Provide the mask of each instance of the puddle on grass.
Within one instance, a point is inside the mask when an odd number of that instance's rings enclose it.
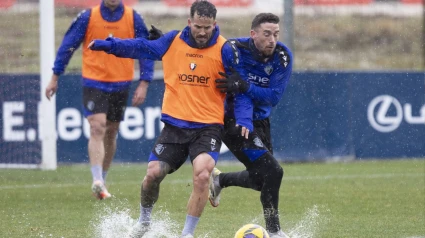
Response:
[[[95,208],[98,212],[91,222],[91,226],[93,227],[93,237],[98,238],[122,238],[126,236],[137,222],[137,218],[135,219],[131,217],[130,206],[125,202],[117,202],[120,204],[116,204],[107,206],[103,204],[99,203]],[[327,222],[326,214],[321,214],[319,207],[316,205],[307,210],[300,220],[292,227],[285,231],[291,238],[314,238]],[[158,206],[152,216],[152,230],[145,234],[144,238],[179,238],[182,227],[179,226],[178,222],[171,219],[169,212],[159,207]],[[262,214],[250,220],[245,221],[249,223],[259,224],[263,223],[263,216]],[[196,236],[200,238],[213,238],[212,234],[206,233]]]
[[[132,228],[137,222],[137,218],[133,219],[130,215],[135,213],[129,209],[130,206],[125,202],[119,202],[115,201],[119,204],[105,205],[100,203],[94,206],[98,212],[92,220],[91,224],[93,232],[93,237],[98,238],[125,238]],[[144,235],[144,238],[180,238],[182,227],[180,227],[179,222],[172,220],[168,211],[159,207],[155,207],[155,210],[152,215],[152,223],[151,230]],[[207,232],[196,237],[201,238],[212,238]]]

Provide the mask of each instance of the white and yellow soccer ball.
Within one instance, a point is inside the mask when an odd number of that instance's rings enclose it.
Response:
[[[245,225],[238,230],[235,235],[234,238],[269,238],[269,234],[267,232],[262,226],[254,224],[249,224]]]

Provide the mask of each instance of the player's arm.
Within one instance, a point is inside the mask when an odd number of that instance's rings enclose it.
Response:
[[[143,103],[147,96],[147,92],[149,85],[153,78],[154,68],[154,61],[152,60],[140,58],[138,61],[139,62],[140,76],[140,82],[134,93],[132,100],[132,105],[137,106]],[[148,38],[149,34],[147,28],[143,19],[135,10],[133,10],[135,35],[135,38]]]
[[[246,95],[242,93],[238,94],[236,94],[234,98],[234,114],[236,122],[236,125],[242,126],[241,131],[241,135],[245,137],[246,138],[248,138],[249,133],[253,131],[254,130],[253,123],[253,107],[254,109],[253,103],[251,98]]]
[[[242,93],[237,93],[234,97],[234,114],[237,126],[241,126],[241,135],[248,138],[249,132],[253,130],[253,104],[251,98],[246,95]],[[225,69],[225,73],[230,74],[233,72],[237,72],[240,66],[239,61],[239,55],[240,55],[239,51],[235,51],[235,46],[227,42],[223,47],[222,51],[223,63]]]
[[[88,47],[92,50],[101,51],[123,58],[127,58],[140,59],[140,58],[153,60],[161,60],[163,56],[167,51],[175,37],[178,33],[178,31],[170,31],[163,36],[156,40],[149,40],[144,38],[128,39],[108,38],[105,40],[94,40],[90,43]]]
[[[139,61],[140,76],[140,80],[141,80],[149,82],[151,81],[153,77],[154,67],[154,61],[142,58],[140,58]],[[135,10],[133,14],[134,18],[135,38],[148,38],[149,34],[147,28],[143,19]]]
[[[76,51],[83,41],[86,33],[90,17],[91,10],[84,10],[78,14],[67,31],[58,50],[54,64],[53,70],[54,74],[59,75],[64,73],[65,69],[74,53]]]
[[[83,41],[86,33],[90,17],[91,10],[84,10],[78,14],[67,31],[58,50],[54,64],[52,77],[48,85],[45,90],[45,95],[49,100],[56,93],[57,89],[57,82],[60,75],[64,73],[65,69],[73,55]]]

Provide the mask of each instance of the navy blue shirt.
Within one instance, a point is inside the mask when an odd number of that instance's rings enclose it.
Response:
[[[250,120],[261,120],[270,116],[272,107],[276,106],[282,97],[291,75],[293,62],[291,52],[283,43],[278,42],[276,49],[272,56],[265,62],[259,51],[256,48],[251,38],[244,37],[235,39],[229,41],[236,41],[240,54],[240,62],[237,69],[243,79],[250,83],[248,91],[243,94],[228,97],[226,101],[226,115],[234,118],[234,112],[243,113],[243,114],[252,112],[252,115],[243,115],[244,118],[253,118]],[[253,127],[247,127],[252,131]]]

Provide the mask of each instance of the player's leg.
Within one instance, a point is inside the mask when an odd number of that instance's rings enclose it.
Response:
[[[110,193],[109,193],[104,185],[104,182],[102,174],[103,170],[102,171],[103,162],[105,154],[104,143],[104,139],[106,128],[106,114],[95,114],[87,117],[90,125],[90,136],[88,144],[89,159],[90,161],[93,180],[92,189],[93,194],[96,198],[100,200],[111,197]]]
[[[154,205],[157,201],[159,197],[160,188],[160,184],[166,176],[171,170],[170,166],[167,162],[161,161],[149,161],[147,170],[146,174],[142,182],[141,189],[141,215],[139,221],[142,222],[151,222],[150,216],[152,209]]]
[[[88,144],[88,151],[92,175],[93,178],[92,191],[95,197],[99,199],[107,198],[111,196],[106,190],[102,176],[102,167],[105,154],[104,145],[104,138],[106,130],[106,115],[108,108],[107,101],[107,97],[105,93],[97,89],[84,87],[83,92],[84,114],[88,120],[90,127],[90,136]]]
[[[187,214],[186,219],[185,226],[182,232],[182,236],[187,235],[193,235],[195,229],[198,223],[200,217],[203,211],[208,199],[208,186],[210,174],[214,167],[215,163],[214,159],[207,153],[203,153],[198,155],[193,162],[193,189],[187,205]]]
[[[100,172],[102,171],[102,166],[105,153],[104,146],[104,139],[106,128],[106,114],[95,114],[87,117],[88,121],[90,125],[90,136],[88,144],[88,148],[90,163],[92,167],[96,166],[100,167]],[[102,174],[93,173],[93,180],[99,180],[103,181]]]
[[[263,143],[268,149],[270,153],[264,154],[262,158],[259,158],[258,163],[263,164],[255,167],[264,167],[263,171],[264,177],[264,184],[261,190],[260,198],[263,206],[263,210],[266,223],[266,228],[272,237],[279,238],[284,238],[288,236],[282,231],[281,232],[279,217],[279,194],[283,173],[283,169],[273,155],[273,148],[271,138],[270,121],[268,117],[266,119],[254,121],[254,127],[257,134]]]
[[[210,197],[211,204],[218,206],[219,202],[219,196],[221,189],[226,187],[235,186],[254,189],[261,192],[260,198],[263,208],[264,217],[266,222],[266,228],[268,232],[273,233],[280,231],[279,208],[279,192],[283,175],[283,169],[270,152],[266,152],[248,166],[247,170],[236,172],[224,173],[220,173],[215,180],[215,190],[220,192],[215,192],[216,196],[214,197]]]
[[[268,119],[258,121],[254,121],[255,130],[248,139],[241,137],[238,132],[235,137],[233,133],[229,133],[230,129],[226,131],[229,132],[224,136],[223,140],[235,156],[245,165],[247,169],[239,172],[225,173],[221,173],[217,176],[216,183],[218,188],[222,187],[235,186],[250,188],[261,192],[260,198],[263,208],[264,215],[266,223],[266,229],[273,234],[277,234],[277,237],[285,237],[283,232],[280,230],[279,211],[279,192],[283,175],[283,169],[269,150],[264,150],[272,147],[271,141],[270,124]],[[257,157],[260,153],[262,155]]]
[[[120,123],[123,120],[128,98],[129,90],[126,89],[115,92],[108,93],[108,107],[107,118],[106,131],[104,139],[104,143],[105,155],[103,162],[103,179],[106,183],[106,177],[116,151],[116,141]]]
[[[106,177],[113,159],[116,151],[116,140],[119,129],[120,122],[112,122],[108,120],[107,119],[106,127],[106,131],[104,139],[104,144],[105,156],[103,162],[103,172],[102,176],[105,183],[106,183]]]
[[[235,127],[235,120],[232,118],[225,118],[225,127],[222,135],[223,141],[229,149],[242,164],[244,164],[247,169],[242,171],[226,173],[220,173],[215,169],[213,176],[214,178],[215,187],[219,190],[226,187],[235,186],[254,189],[255,190],[260,191],[262,186],[262,181],[250,175],[249,169],[253,167],[253,162],[268,151],[255,131],[250,134],[248,139],[240,135],[240,128]],[[211,202],[213,206],[218,206],[218,200],[215,205],[212,200]],[[215,192],[217,198],[219,192]]]
[[[249,170],[236,171],[238,172],[223,173],[215,167],[211,176],[209,187],[210,194],[209,195],[209,201],[213,207],[217,207],[219,205],[221,189],[226,187],[235,186],[254,189],[260,192],[262,183],[252,179],[249,174]],[[247,141],[242,135],[241,137],[240,128],[236,127],[236,121],[232,118],[225,117],[225,123],[222,135],[223,141],[229,149],[236,157],[236,158],[248,168],[252,163],[249,157],[244,153],[243,149],[251,145],[247,142],[254,138],[251,132]],[[256,154],[263,153],[268,150],[259,147],[259,150],[255,150]],[[252,143],[257,148],[256,144]]]
[[[199,221],[201,215],[208,200],[208,196],[209,190],[208,190],[210,175],[215,165],[218,158],[221,145],[221,140],[220,138],[221,128],[213,126],[212,127],[204,128],[199,130],[199,134],[190,146],[190,156],[193,167],[193,189],[187,205],[187,214],[182,236],[186,236],[190,237],[193,236],[195,229]]]
[[[158,138],[148,160],[148,166],[145,177],[142,182],[140,195],[141,199],[140,204],[140,216],[137,223],[130,233],[129,237],[141,237],[149,230],[151,223],[151,215],[153,208],[159,197],[160,188],[160,184],[166,176],[166,175],[175,171],[184,163],[188,155],[187,145],[176,143],[179,134],[176,130],[178,129],[167,124],[166,123]]]
[[[137,224],[134,226],[129,235],[130,238],[141,238],[145,233],[149,231],[151,224],[151,215],[154,205],[157,201],[159,197],[160,188],[160,184],[166,176],[171,170],[171,168],[169,164],[163,161],[153,160],[155,161],[149,161],[147,170],[141,186],[141,191],[140,195],[141,199],[140,206],[140,215]]]
[[[278,162],[271,153],[267,152],[256,161],[254,163],[254,168],[255,172],[249,174],[256,174],[255,177],[258,177],[262,184],[260,193],[260,200],[262,204],[264,216],[266,224],[266,230],[270,233],[275,233],[280,230],[279,211],[279,192],[283,175],[283,169]]]
[[[273,147],[271,137],[270,121],[269,118],[265,118],[267,119],[259,120],[255,120],[253,121],[254,125],[254,129],[256,133],[260,138],[265,147],[266,147],[271,154],[273,154]]]

